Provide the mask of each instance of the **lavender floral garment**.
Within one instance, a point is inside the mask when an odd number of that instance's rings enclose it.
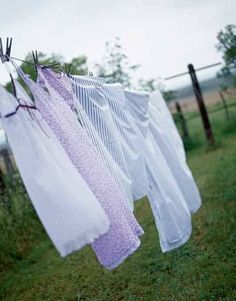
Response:
[[[50,69],[41,69],[39,73],[39,77],[40,84],[47,88],[50,94],[54,99],[58,99],[58,103],[62,102],[67,104],[72,110],[73,114],[69,113],[69,120],[71,120],[71,115],[74,115],[73,119],[78,118],[77,113],[74,111],[78,104],[74,104],[77,100],[75,95],[73,91],[71,83],[68,77],[64,74],[58,74],[54,72]],[[144,233],[142,229],[136,220],[133,214],[130,214],[130,209],[127,204],[123,195],[121,196],[122,192],[120,191],[120,198],[122,199],[125,206],[124,214],[130,226],[133,230],[136,235],[140,236]],[[104,168],[108,172],[110,177],[114,182],[114,177],[108,171],[102,160],[101,161],[100,153],[95,154],[99,157],[99,160]],[[120,190],[117,183],[116,180],[114,184],[116,190]],[[89,141],[92,142],[88,137],[86,132],[84,130],[84,134]],[[129,210],[126,209],[129,208]],[[80,128],[81,130],[81,125]]]
[[[68,106],[66,102],[61,98],[60,93],[56,94],[54,93],[52,97],[27,77],[24,78],[34,97],[36,105],[40,112],[55,134],[66,151],[69,157],[90,188],[97,198],[110,220],[111,226],[107,234],[103,235],[92,244],[94,250],[100,263],[108,269],[112,269],[116,267],[139,247],[140,243],[137,233],[140,235],[144,232],[137,222],[135,218],[127,206],[119,189],[115,181],[109,172],[88,138],[85,132],[79,123],[75,115]],[[45,79],[41,69],[38,72],[47,85],[47,80]]]

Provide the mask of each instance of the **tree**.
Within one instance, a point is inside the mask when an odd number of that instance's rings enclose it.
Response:
[[[106,42],[106,50],[101,64],[96,64],[98,76],[105,78],[106,82],[109,83],[119,82],[125,87],[131,87],[132,76],[133,72],[139,68],[139,65],[129,65],[128,58],[123,49],[120,40],[117,36],[113,41]]]
[[[161,92],[163,96],[163,98],[164,98],[166,102],[170,102],[170,101],[175,99],[176,95],[176,91],[172,90],[162,90]]]
[[[83,55],[72,59],[69,63],[65,63],[71,65],[70,69],[70,73],[74,75],[86,75],[88,74],[87,57]]]
[[[236,68],[236,26],[234,25],[227,25],[224,30],[222,30],[217,34],[218,43],[216,46],[219,51],[223,52],[223,58],[225,62],[225,65],[230,68]]]
[[[218,43],[216,47],[219,51],[223,53],[223,57],[225,65],[224,66],[218,74],[218,77],[224,78],[230,80],[232,85],[236,85],[236,82],[235,77],[232,73],[232,69],[236,69],[236,26],[234,25],[227,25],[224,30],[222,30],[218,33],[217,37]]]
[[[152,79],[145,80],[143,79],[139,79],[138,84],[138,89],[140,88],[142,90],[149,92],[156,91],[154,90],[160,89],[160,84],[156,81],[158,80]]]

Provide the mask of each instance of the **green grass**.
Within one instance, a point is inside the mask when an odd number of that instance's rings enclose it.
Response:
[[[9,301],[40,301],[65,301],[86,300],[101,301],[105,300],[146,301],[231,301],[236,300],[236,162],[236,111],[235,107],[230,110],[230,122],[226,121],[223,111],[210,115],[216,140],[216,147],[207,148],[200,119],[196,117],[188,122],[191,137],[191,141],[186,142],[188,149],[188,160],[201,191],[203,199],[203,204],[201,208],[193,217],[193,231],[190,240],[181,248],[163,255],[159,247],[158,236],[147,199],[140,200],[136,205],[135,213],[145,232],[142,241],[141,247],[119,267],[113,271],[107,271],[100,266],[89,246],[65,259],[60,258],[50,242],[34,213],[28,199],[19,183],[15,180],[17,184],[9,187],[4,196],[6,205],[10,201],[10,209],[3,204],[0,212],[1,234],[0,245],[0,300]]]

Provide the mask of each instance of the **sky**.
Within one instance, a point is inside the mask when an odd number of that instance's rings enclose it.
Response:
[[[136,76],[146,79],[153,78],[163,78],[186,71],[187,64],[191,62],[198,67],[221,61],[221,55],[215,48],[217,33],[228,24],[233,24],[236,20],[236,0],[121,0],[117,1],[107,0],[96,1],[92,0],[46,0],[34,1],[30,0],[12,1],[0,0],[0,31],[1,37],[13,37],[12,55],[23,59],[28,52],[36,49],[48,54],[55,53],[61,54],[67,59],[83,54],[88,55],[91,73],[95,63],[101,61],[105,48],[105,43],[115,37],[120,37],[122,45],[132,64],[138,64],[142,66]],[[189,77],[165,82],[166,87],[170,88],[189,83]],[[9,77],[3,66],[0,64],[0,83],[5,83]],[[200,76],[204,78],[215,73],[216,69],[204,72]]]

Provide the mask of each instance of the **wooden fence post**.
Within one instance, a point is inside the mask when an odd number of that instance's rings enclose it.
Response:
[[[204,102],[201,90],[195,71],[194,67],[191,63],[190,65],[189,63],[188,68],[191,79],[193,88],[196,98],[201,116],[205,132],[206,137],[210,144],[214,144],[214,138],[207,112]]]
[[[226,115],[226,119],[229,120],[229,113],[227,103],[222,92],[220,91],[218,91],[219,94],[223,103]]]
[[[182,130],[183,136],[184,138],[188,138],[189,136],[189,134],[186,121],[182,112],[182,110],[180,104],[177,102],[175,102],[176,109],[178,113],[177,112],[178,116],[178,119],[180,122]]]
[[[1,166],[0,168],[0,196],[1,198],[1,193],[3,193],[5,189],[5,185],[3,173],[1,169]]]

